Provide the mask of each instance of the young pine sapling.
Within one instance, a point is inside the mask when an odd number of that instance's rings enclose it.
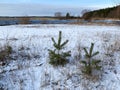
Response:
[[[84,49],[85,53],[86,61],[85,60],[80,62],[83,64],[84,64],[84,70],[83,68],[82,72],[89,75],[93,75],[92,74],[93,69],[100,70],[101,68],[102,67],[98,64],[102,61],[100,60],[96,60],[92,58],[100,53],[98,51],[93,53],[94,43],[91,43],[91,48],[90,46],[89,52],[85,47]]]
[[[64,66],[68,61],[67,57],[70,56],[71,56],[70,51],[64,52],[63,51],[63,50],[65,46],[68,42],[68,40],[64,41],[66,42],[61,43],[62,39],[62,33],[63,32],[59,31],[59,37],[57,43],[53,37],[52,39],[54,48],[56,49],[52,50],[47,50],[49,51],[49,55],[50,61],[49,63],[54,66],[56,66],[60,65]]]

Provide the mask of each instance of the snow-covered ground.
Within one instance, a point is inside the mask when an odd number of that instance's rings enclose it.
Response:
[[[3,66],[1,64],[0,69],[0,90],[120,90],[120,36],[119,38],[120,32],[120,27],[118,26],[110,26],[88,25],[68,25],[60,24],[62,25],[56,24],[46,24],[42,25],[22,25],[4,26],[0,26],[0,47],[2,47],[6,44],[8,44],[12,46],[14,53],[12,53],[11,57],[12,57],[7,64]],[[84,57],[79,58],[79,54],[84,55],[83,48],[84,47],[90,47],[91,42],[95,43],[95,51],[99,51],[101,53],[95,58],[102,60],[102,69],[100,72],[99,79],[94,78],[90,79],[85,78],[83,74],[81,72],[81,64],[79,64],[80,60]],[[67,39],[69,40],[69,42],[66,46],[65,50],[71,50],[71,54],[70,61],[66,66],[62,67],[53,67],[53,66],[49,64],[49,58],[48,49],[53,49],[51,38],[52,37],[56,38],[57,41],[59,31],[62,31],[63,41]]]

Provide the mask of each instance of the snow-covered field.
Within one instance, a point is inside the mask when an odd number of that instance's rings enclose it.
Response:
[[[3,66],[1,64],[0,69],[0,90],[120,90],[120,36],[119,38],[120,32],[120,27],[118,26],[110,26],[88,25],[80,25],[48,24],[50,25],[45,24],[43,25],[22,25],[4,26],[0,26],[0,47],[2,47],[6,44],[8,44],[12,47],[14,52],[13,52],[11,56],[11,60],[7,61],[7,64]],[[81,72],[81,64],[79,64],[79,63],[82,58],[83,57],[79,58],[79,55],[84,56],[83,47],[88,47],[89,49],[91,42],[95,43],[95,51],[99,51],[101,53],[95,58],[102,60],[102,69],[100,72],[99,79],[86,79],[82,73]],[[53,66],[49,64],[49,58],[48,49],[53,49],[51,38],[52,37],[56,38],[57,41],[59,31],[62,31],[63,41],[67,39],[69,40],[69,42],[66,46],[65,50],[71,50],[71,54],[70,61],[66,66],[62,67],[53,67]]]

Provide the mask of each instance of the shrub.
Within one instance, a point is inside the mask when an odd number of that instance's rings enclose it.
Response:
[[[7,63],[7,61],[10,57],[10,55],[12,52],[12,47],[8,45],[6,46],[5,46],[3,50],[0,51],[0,63],[1,61],[3,65]]]
[[[20,19],[20,23],[23,24],[29,24],[30,22],[30,17],[26,16],[21,18]]]
[[[53,37],[52,39],[54,48],[56,49],[52,50],[47,50],[49,51],[49,55],[50,61],[49,63],[54,66],[62,65],[63,66],[68,62],[67,57],[70,56],[70,51],[64,52],[63,51],[63,50],[65,46],[68,42],[68,40],[64,41],[66,42],[61,43],[62,39],[62,33],[63,32],[59,31],[59,37],[57,43]]]
[[[98,64],[102,61],[100,60],[96,60],[92,58],[100,53],[98,51],[93,53],[94,43],[91,43],[91,47],[90,47],[89,51],[85,48],[84,47],[85,55],[87,61],[83,60],[85,61],[81,61],[82,64],[84,64],[84,68],[83,68],[82,72],[89,75],[93,75],[92,74],[93,69],[100,70],[101,68],[102,67]]]

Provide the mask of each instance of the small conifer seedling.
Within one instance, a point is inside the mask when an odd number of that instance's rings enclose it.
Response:
[[[54,48],[56,49],[52,50],[47,50],[49,51],[49,55],[50,61],[49,63],[54,66],[62,65],[63,66],[68,62],[67,57],[70,56],[70,51],[64,52],[63,51],[63,50],[65,46],[68,42],[68,40],[64,41],[66,42],[61,43],[62,39],[62,33],[63,32],[59,31],[59,35],[57,43],[53,37],[52,39]]]
[[[86,60],[80,62],[83,64],[84,64],[84,68],[83,68],[82,72],[89,75],[92,75],[92,71],[93,69],[100,70],[101,68],[102,67],[98,64],[102,61],[100,60],[96,60],[92,58],[100,53],[98,51],[93,53],[94,43],[91,43],[91,47],[90,47],[89,51],[85,48],[84,48]]]

